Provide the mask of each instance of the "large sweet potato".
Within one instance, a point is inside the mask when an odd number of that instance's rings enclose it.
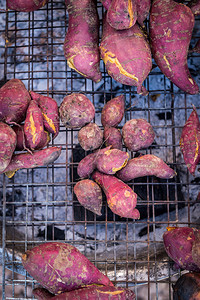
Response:
[[[102,110],[101,117],[101,122],[104,127],[107,125],[108,126],[116,127],[122,120],[124,113],[125,100],[124,95],[120,95],[108,101],[104,106]]]
[[[8,125],[2,122],[0,122],[0,173],[1,173],[6,169],[10,162],[17,143],[17,138],[15,133],[12,128]]]
[[[80,287],[91,284],[98,284],[108,286],[113,286],[110,280],[91,263],[77,248],[69,244],[65,243],[53,242],[48,242],[35,247],[25,253],[22,257],[22,263],[27,272],[44,287],[49,291],[54,294],[58,294],[80,288]]]
[[[6,0],[7,2],[7,6],[10,10],[11,9],[18,11],[29,12],[34,11],[44,6],[48,1],[48,0],[14,0]]]
[[[150,35],[152,51],[153,56],[158,66],[164,74],[166,76],[176,85],[182,90],[190,94],[195,94],[199,93],[199,87],[190,74],[187,63],[188,50],[194,25],[194,16],[190,8],[183,4],[179,4],[172,0],[154,0],[151,7],[150,18]]]
[[[96,4],[94,0],[64,0],[68,11],[69,17],[68,30],[65,38],[64,45],[64,54],[66,58],[69,67],[75,70],[83,76],[87,78],[91,79],[96,82],[100,81],[102,77],[99,67],[100,61],[100,57],[98,45],[99,33],[99,23]]]
[[[107,200],[108,205],[112,211],[114,213],[122,217],[135,219],[139,219],[140,215],[139,211],[135,208],[135,207],[137,203],[137,194],[127,185],[122,181],[116,178],[115,176],[111,175],[104,174],[98,171],[95,171],[92,175],[92,177],[102,188],[105,193]]]
[[[101,57],[105,64],[108,73],[112,78],[121,83],[132,86],[137,86],[137,91],[139,94],[146,95],[148,94],[147,90],[141,85],[146,78],[151,70],[152,66],[152,62],[150,46],[143,33],[138,24],[136,24],[129,29],[125,30],[116,30],[109,25],[104,17],[103,33],[100,48]]]
[[[31,98],[25,86],[21,80],[17,79],[11,79],[5,84],[0,89],[0,121],[3,121],[9,124],[16,123],[20,123],[25,120],[26,115],[26,111],[30,102]]]
[[[182,275],[177,281],[173,287],[173,300],[199,300],[200,298],[200,274],[195,272],[196,273],[187,273]]]

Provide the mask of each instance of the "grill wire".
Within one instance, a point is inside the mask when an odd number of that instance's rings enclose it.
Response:
[[[200,113],[199,95],[192,96],[184,93],[174,86],[155,66],[144,84],[150,94],[146,97],[137,95],[135,87],[124,86],[117,83],[109,77],[101,61],[103,80],[97,84],[85,79],[67,66],[63,53],[63,44],[68,22],[64,1],[50,1],[46,6],[38,11],[30,13],[19,13],[11,11],[0,11],[0,49],[1,85],[11,78],[21,78],[28,89],[52,97],[60,104],[65,95],[74,92],[83,92],[95,105],[96,112],[94,121],[101,126],[100,115],[103,105],[110,99],[120,94],[124,94],[126,99],[126,114],[119,128],[129,119],[143,117],[151,123],[156,133],[155,141],[152,146],[139,152],[158,155],[178,172],[174,180],[161,180],[150,177],[140,178],[129,183],[139,195],[137,207],[141,212],[141,219],[136,221],[119,218],[111,213],[104,198],[102,217],[95,216],[81,207],[73,193],[73,187],[79,179],[76,172],[78,161],[87,154],[81,148],[77,141],[77,130],[67,130],[61,124],[59,136],[49,145],[62,146],[62,153],[58,160],[47,167],[18,171],[11,180],[4,175],[0,175],[0,216],[2,232],[1,254],[2,266],[2,299],[34,299],[30,291],[37,285],[22,268],[20,258],[21,253],[42,242],[55,241],[67,242],[75,246],[85,255],[117,285],[131,288],[135,291],[136,299],[172,299],[172,285],[183,272],[173,270],[171,261],[164,252],[162,241],[162,235],[167,226],[190,226],[199,228],[198,194],[200,178],[198,169],[195,177],[191,177],[187,170],[180,152],[179,143],[181,129],[192,110],[192,103]],[[190,71],[200,85],[200,54],[189,53]],[[200,35],[200,18],[197,16],[191,45],[194,45]],[[102,4],[98,2],[98,10],[100,17],[100,36],[102,31]],[[129,152],[131,157],[136,154]]]

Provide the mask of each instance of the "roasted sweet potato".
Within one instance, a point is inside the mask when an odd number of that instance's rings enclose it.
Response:
[[[118,178],[124,181],[129,181],[134,179],[134,178],[153,175],[160,178],[164,179],[168,179],[173,178],[176,174],[176,172],[167,165],[163,160],[156,156],[154,155],[148,154],[146,155],[140,156],[129,160],[127,164],[124,168],[117,172],[117,174]]]
[[[163,235],[163,240],[165,248],[166,251],[169,257],[176,263],[174,267],[179,268],[186,270],[198,272],[200,272],[200,269],[195,263],[192,256],[192,250],[193,244],[195,240],[195,231],[199,231],[197,229],[186,227],[168,227],[168,231],[166,231]]]
[[[116,178],[115,176],[111,175],[104,174],[98,171],[94,171],[93,175],[92,173],[92,178],[100,185],[105,193],[107,200],[108,205],[112,211],[114,213],[122,217],[135,219],[139,219],[140,215],[139,211],[135,208],[135,207],[137,203],[137,194],[127,185],[122,181]]]
[[[102,41],[101,39],[100,49],[101,57],[105,64],[107,72],[112,78],[121,83],[124,84],[137,87],[137,91],[139,94],[146,95],[149,93],[142,84],[150,72],[152,67],[152,63],[151,52],[149,44],[143,32],[137,24],[129,29],[125,30],[117,30],[111,27],[106,20],[106,16],[104,19]]]
[[[48,242],[35,247],[27,251],[22,257],[22,262],[23,266],[31,276],[50,292],[54,294],[58,294],[80,288],[80,287],[91,284],[98,284],[108,286],[113,286],[110,280],[91,263],[77,248],[69,244],[65,243],[53,242]]]
[[[94,150],[102,146],[103,142],[103,132],[97,124],[93,123],[89,123],[80,129],[78,133],[78,140],[82,148],[87,151],[92,150]]]
[[[150,11],[151,1],[152,0],[136,0],[137,12],[137,21],[143,28],[144,24],[144,21],[147,17]]]
[[[105,126],[103,133],[105,144],[107,146],[111,146],[113,148],[121,150],[123,149],[122,140],[122,136],[120,130],[114,127]]]
[[[135,299],[135,295],[133,291],[132,290],[119,287],[109,286],[99,286],[94,285],[90,286],[87,286],[83,288],[77,289],[73,291],[69,292],[63,293],[57,296],[55,296],[51,294],[46,290],[45,289],[39,288],[33,290],[33,295],[39,300],[46,300],[50,299],[55,300],[76,300],[80,299],[85,300],[85,299],[90,300],[133,300]]]
[[[93,212],[98,215],[101,215],[102,201],[102,193],[100,187],[92,180],[86,179],[84,179],[80,181],[76,183],[76,184],[74,187],[74,192],[77,198],[81,205],[82,205],[87,209]]]
[[[108,10],[109,6],[110,7],[112,0],[100,0],[102,3],[105,9]]]
[[[88,123],[92,121],[95,115],[95,110],[94,106],[90,100],[83,94],[77,93],[72,93],[72,94],[65,96],[60,106],[59,111],[61,120],[64,125],[68,128],[77,128],[82,127]]]
[[[99,66],[100,62],[100,57],[98,45],[99,37],[99,22],[96,4],[94,0],[84,0],[80,2],[79,0],[65,0],[66,7],[69,15],[68,31],[67,32],[64,43],[64,54],[66,58],[69,67],[75,70],[83,76],[87,78],[91,79],[96,82],[100,81],[102,77]]]
[[[5,173],[9,178],[13,177],[16,171],[20,169],[24,169],[33,168],[41,166],[44,166],[54,162],[60,155],[61,153],[61,147],[50,147],[45,149],[44,149],[33,152],[33,154],[27,153],[14,154],[9,164],[6,169],[2,172],[0,172],[1,175],[1,173]]]
[[[10,9],[18,11],[29,12],[37,10],[44,6],[48,1],[49,0],[36,0],[38,1],[32,0],[6,0],[7,2],[7,7]]]
[[[2,122],[0,122],[0,173],[1,173],[6,169],[10,162],[14,151],[16,147],[17,139],[16,135],[12,128],[8,125]]]
[[[148,148],[153,142],[155,137],[155,134],[153,129],[150,123],[149,123],[144,119],[131,119],[125,123],[122,129],[122,135],[125,146],[131,151],[137,151],[144,148]]]
[[[43,117],[43,121],[45,129],[50,133],[52,133],[54,139],[58,134],[59,132],[59,114],[58,107],[57,103],[53,98],[41,95],[32,91],[30,91],[31,98],[37,102],[40,109],[41,109]]]
[[[0,88],[0,120],[9,124],[18,123],[16,124],[20,123],[25,120],[26,114],[27,109],[31,98],[25,86],[21,80],[17,79],[11,79],[5,84]]]
[[[102,110],[101,117],[101,122],[104,127],[107,125],[108,126],[116,127],[122,120],[124,113],[125,100],[124,95],[120,95],[108,101],[104,106]]]
[[[182,152],[185,163],[190,173],[194,175],[197,166],[200,160],[200,153],[199,149],[200,145],[200,123],[198,115],[195,107],[194,106],[193,110],[185,124],[182,130],[180,141],[180,148]]]
[[[191,1],[190,1],[188,5],[193,13],[193,14],[197,16],[198,15],[200,15],[200,0],[193,0]]]
[[[199,300],[200,298],[200,274],[198,273],[185,273],[187,274],[183,274],[177,281],[173,287],[173,300]]]
[[[189,94],[195,94],[199,93],[199,87],[190,74],[187,63],[188,50],[194,25],[194,16],[190,8],[183,4],[178,3],[172,0],[154,0],[151,7],[150,16],[150,34],[152,53],[156,63],[166,77],[167,77],[179,88]]]

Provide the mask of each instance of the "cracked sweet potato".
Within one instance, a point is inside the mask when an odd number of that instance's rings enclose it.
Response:
[[[4,172],[5,168],[6,169],[10,162],[17,143],[17,138],[15,133],[12,128],[8,125],[2,122],[0,122],[0,173]]]
[[[69,15],[69,21],[68,30],[65,38],[64,45],[64,54],[66,58],[69,67],[75,70],[83,76],[87,78],[91,79],[96,82],[100,81],[102,77],[99,66],[100,62],[100,57],[98,45],[99,39],[99,22],[96,4],[95,0],[65,0],[66,7]]]
[[[6,0],[7,2],[7,7],[10,9],[18,11],[29,12],[37,10],[44,6],[48,1],[48,0],[14,0]]]
[[[41,166],[44,166],[54,162],[60,155],[61,153],[61,147],[50,147],[45,149],[44,149],[33,152],[33,154],[27,153],[14,154],[9,164],[6,169],[2,172],[0,172],[1,175],[1,173],[5,173],[9,178],[13,177],[16,171],[20,169],[24,169],[33,168]]]
[[[195,16],[200,15],[200,0],[192,0],[194,1],[190,1],[188,5]]]
[[[156,63],[166,77],[167,77],[179,88],[189,94],[195,94],[199,93],[199,87],[192,77],[188,68],[187,59],[188,51],[194,25],[194,16],[190,8],[183,4],[178,3],[172,0],[154,0],[151,7],[150,16],[150,36],[152,53]]]
[[[81,146],[85,151],[94,150],[100,147],[103,143],[103,132],[97,124],[93,123],[89,123],[80,129],[78,133],[78,140]]]
[[[25,120],[26,115],[26,111],[30,102],[31,98],[25,86],[21,80],[17,79],[11,79],[5,84],[0,88],[0,120],[9,124],[18,123],[18,124]]]
[[[113,286],[110,280],[91,263],[77,248],[71,245],[66,243],[52,242],[47,242],[49,243],[44,243],[29,250],[22,256],[22,262],[23,266],[31,276],[50,292],[54,294],[58,294],[80,288],[83,286],[91,284],[98,284],[108,286]]]
[[[125,123],[122,129],[122,135],[125,146],[131,151],[137,151],[144,148],[148,148],[153,142],[155,137],[155,134],[153,129],[150,123],[149,123],[144,119],[131,119]]]
[[[30,91],[31,98],[37,102],[40,109],[41,109],[43,117],[43,121],[45,129],[50,133],[52,133],[53,137],[53,139],[58,135],[59,131],[59,114],[58,107],[57,103],[53,98],[41,95],[32,91]]]
[[[118,178],[124,181],[129,181],[134,179],[135,178],[146,176],[151,176],[153,175],[160,178],[164,179],[168,179],[173,178],[176,174],[176,172],[167,165],[163,160],[156,156],[154,155],[148,154],[142,156],[130,159],[125,167],[119,171],[117,173]]]
[[[125,30],[117,30],[111,27],[106,20],[106,16],[104,19],[103,28],[102,41],[101,39],[100,49],[101,57],[105,64],[108,74],[115,80],[123,84],[137,87],[137,91],[139,94],[146,95],[149,93],[142,84],[150,72],[152,67],[152,63],[151,52],[149,44],[143,32],[137,23],[129,29]]]
[[[72,94],[65,96],[60,106],[59,111],[61,120],[65,127],[70,128],[77,128],[82,127],[88,123],[92,121],[95,115],[95,109],[93,104],[84,94],[76,93],[72,93]]]
[[[110,175],[104,174],[98,171],[94,171],[93,175],[92,173],[92,178],[100,185],[105,193],[107,200],[108,205],[112,212],[122,217],[135,219],[139,219],[140,217],[140,213],[135,207],[137,203],[137,195],[129,186],[119,179],[112,175]]]
[[[108,101],[104,106],[102,110],[101,117],[101,122],[104,127],[107,125],[113,127],[115,127],[121,122],[124,115],[124,111],[125,101],[124,95],[120,95]]]
[[[193,107],[193,110],[185,124],[182,130],[180,141],[180,148],[182,152],[185,163],[190,173],[194,175],[197,166],[200,160],[200,153],[199,149],[200,145],[200,124],[198,115],[195,107]]]
[[[187,273],[185,274],[184,274],[178,279],[173,287],[173,300],[199,300],[200,298],[200,274],[198,273]]]
[[[76,183],[76,184],[74,187],[74,192],[78,200],[82,206],[98,215],[101,215],[102,201],[102,193],[100,187],[92,180],[88,179],[84,179],[80,181]]]
[[[136,0],[137,12],[137,21],[143,28],[144,24],[144,21],[147,17],[150,11],[151,4],[151,0]]]
[[[122,136],[120,130],[115,127],[113,127],[105,126],[103,133],[104,137],[105,145],[107,146],[111,146],[112,148],[121,150],[123,149],[122,140]]]

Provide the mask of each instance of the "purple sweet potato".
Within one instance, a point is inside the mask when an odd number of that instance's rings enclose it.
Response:
[[[59,114],[58,107],[57,103],[53,98],[41,95],[36,93],[32,91],[30,91],[31,98],[37,102],[40,109],[41,109],[43,117],[43,121],[45,129],[50,133],[52,133],[54,138],[58,135],[59,131]]]
[[[107,12],[107,20],[110,25],[111,26],[117,30],[129,29],[130,28],[134,25],[137,19],[137,10],[136,1],[134,0],[112,0]]]
[[[54,294],[58,294],[80,288],[80,287],[91,284],[98,284],[108,286],[113,286],[110,280],[91,263],[77,248],[69,244],[65,243],[53,242],[48,242],[35,247],[27,251],[22,257],[22,262],[23,266],[31,276],[50,292]]]
[[[177,281],[173,287],[173,300],[199,300],[200,298],[200,274],[198,273],[185,273],[187,274],[183,274]]]
[[[80,299],[85,300],[85,299],[90,300],[133,300],[135,299],[135,295],[133,291],[129,289],[119,287],[109,286],[101,286],[91,285],[93,286],[88,286],[68,292],[63,293],[59,295],[55,296],[50,293],[45,289],[39,288],[33,290],[33,294],[36,299],[41,300],[46,300],[50,299],[55,300],[76,300]]]
[[[7,2],[7,7],[10,9],[18,11],[29,12],[37,10],[44,6],[48,1],[48,0],[14,0],[6,0]]]
[[[59,111],[61,120],[65,127],[70,128],[78,128],[83,126],[92,121],[95,115],[95,110],[94,106],[90,100],[83,94],[77,93],[72,93],[72,94],[65,96],[60,106]]]
[[[154,0],[151,7],[150,16],[150,34],[152,53],[156,63],[166,77],[168,77],[177,87],[189,94],[195,94],[199,93],[199,87],[192,77],[188,68],[187,59],[188,51],[194,25],[194,16],[190,8],[183,4],[180,4],[172,0]]]
[[[102,188],[105,193],[107,200],[108,205],[112,212],[122,217],[135,219],[139,219],[140,217],[140,213],[135,207],[137,203],[137,194],[126,184],[122,181],[115,177],[116,176],[104,174],[98,171],[95,171],[92,175],[92,177]]]
[[[129,156],[128,152],[125,152],[118,149],[110,149],[106,151],[98,156],[96,160],[96,168],[101,172],[109,175],[113,175],[114,174],[121,169],[125,167],[128,161],[129,157]]]
[[[5,173],[9,178],[13,177],[16,171],[20,169],[37,168],[35,167],[44,166],[54,162],[60,155],[61,153],[61,147],[50,147],[45,149],[44,149],[33,152],[33,154],[27,153],[14,154],[9,164],[6,169],[2,172],[0,172],[0,174]]]
[[[199,39],[192,50],[193,52],[200,53],[200,39]]]
[[[136,0],[137,10],[137,21],[143,28],[144,24],[144,21],[147,17],[150,11],[151,4],[151,0]]]
[[[122,129],[122,135],[125,146],[131,151],[137,151],[144,148],[148,148],[153,142],[155,137],[155,134],[153,129],[150,123],[149,123],[144,119],[131,119],[125,123]]]
[[[96,4],[94,0],[65,0],[66,7],[68,11],[69,17],[68,30],[65,38],[64,45],[64,54],[66,58],[69,67],[75,70],[83,76],[87,78],[91,79],[96,82],[100,81],[102,77],[99,66],[100,62],[100,57],[98,45],[99,39],[99,22]]]
[[[180,141],[180,148],[182,152],[185,163],[190,173],[194,175],[197,166],[200,160],[200,153],[199,149],[200,145],[200,124],[197,112],[195,108],[193,106],[193,110],[185,124],[182,130]]]
[[[11,79],[5,84],[0,89],[0,120],[9,124],[16,123],[20,123],[25,120],[26,115],[26,111],[28,107],[29,103],[31,99],[29,94],[25,86],[21,80],[17,79]]]
[[[108,10],[112,2],[112,0],[100,0],[106,10]]]
[[[186,270],[197,272],[200,272],[200,269],[195,263],[192,256],[192,250],[193,244],[195,240],[195,231],[199,231],[198,230],[194,228],[184,227],[168,227],[168,231],[166,231],[163,235],[163,240],[165,249],[169,257],[175,262],[175,266],[176,268],[180,268]]]
[[[104,106],[102,110],[101,117],[101,122],[104,127],[107,125],[112,127],[116,127],[121,121],[124,115],[124,111],[125,101],[124,95],[120,95],[108,101]]]
[[[152,67],[152,63],[151,52],[149,44],[143,32],[137,24],[129,29],[125,30],[117,30],[111,27],[106,20],[106,16],[104,19],[102,41],[101,39],[100,49],[101,57],[105,64],[108,73],[112,78],[121,83],[124,84],[137,87],[137,91],[139,94],[146,95],[149,93],[142,84],[150,72]]]
[[[81,205],[82,205],[87,209],[93,212],[98,215],[101,215],[102,201],[102,195],[101,188],[92,180],[86,179],[84,179],[80,181],[76,183],[76,184],[74,187],[74,192],[77,198]]]
[[[200,0],[192,0],[194,1],[190,1],[188,5],[195,16],[200,15]]]
[[[176,172],[167,165],[163,160],[156,156],[154,155],[149,154],[141,156],[131,159],[130,159],[125,167],[119,171],[117,173],[118,178],[124,181],[129,181],[134,179],[135,178],[146,176],[151,176],[153,175],[160,178],[164,179],[168,179],[173,178],[176,174]]]
[[[12,128],[8,125],[2,122],[0,122],[0,173],[1,173],[6,169],[10,162],[14,151],[16,146],[17,138],[15,133]]]
[[[103,134],[104,136],[105,145],[107,146],[111,146],[112,148],[121,150],[123,149],[122,140],[122,136],[120,130],[114,127],[105,126]]]
[[[81,146],[85,151],[94,150],[98,148],[102,145],[103,141],[103,132],[97,124],[93,123],[89,123],[80,129],[78,133],[78,140]]]

